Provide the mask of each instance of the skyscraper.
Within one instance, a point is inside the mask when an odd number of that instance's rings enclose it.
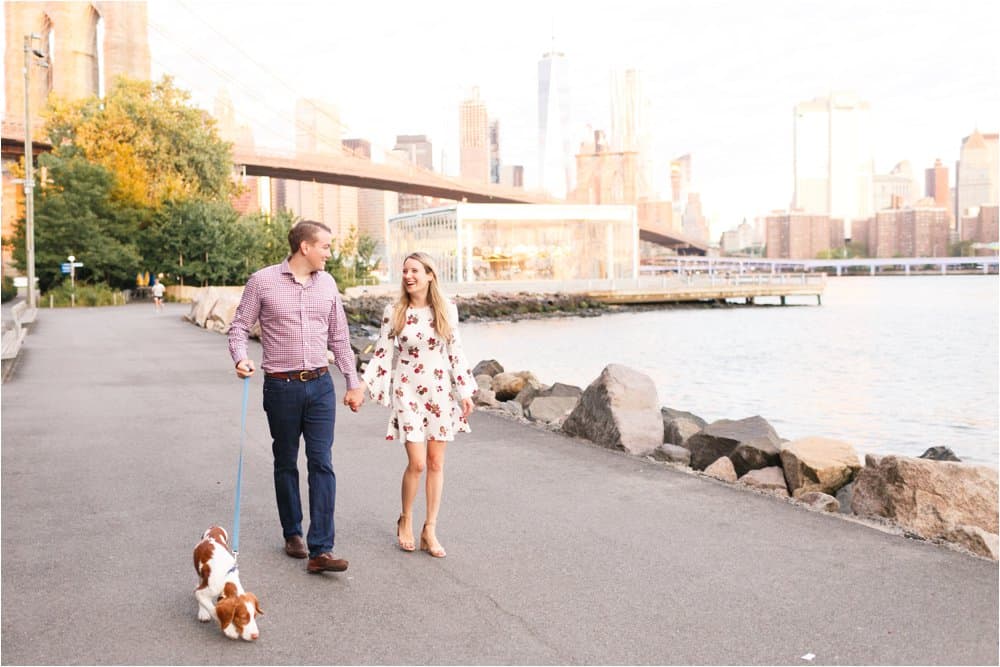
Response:
[[[326,155],[337,155],[342,152],[341,127],[338,110],[335,105],[314,99],[298,99],[296,106],[296,153],[308,153]]]
[[[216,119],[218,134],[221,139],[233,143],[236,148],[253,150],[254,138],[251,128],[245,124],[239,124],[234,105],[226,89],[221,88],[215,97],[213,114]],[[269,177],[248,176],[242,174],[238,177],[241,189],[239,194],[230,199],[236,211],[242,214],[271,211]]]
[[[389,191],[360,188],[357,191],[357,231],[360,237],[369,237],[376,242],[375,255],[381,259],[384,268],[386,256],[388,235],[387,218],[398,213],[398,193]],[[358,138],[343,139],[343,145],[347,154],[359,159],[371,160],[371,143],[367,140]]]
[[[692,177],[692,158],[690,154],[685,154],[671,161],[671,178],[672,198],[675,208],[682,208],[686,205],[688,192],[691,191]]]
[[[354,157],[370,160],[372,154],[370,141],[359,138],[350,138],[343,140],[342,144],[346,150],[345,153]]]
[[[574,161],[570,138],[570,117],[568,65],[564,54],[553,50],[544,54],[538,64],[539,171],[539,187],[558,198],[565,198],[574,186]]]
[[[962,139],[960,158],[956,166],[956,204],[955,216],[961,236],[961,222],[964,217],[977,214],[972,209],[985,205],[998,205],[998,180],[998,167],[998,134],[983,134],[976,130],[970,135]]]
[[[871,217],[873,205],[873,164],[869,104],[851,93],[831,93],[830,97],[819,98],[796,105],[794,112],[794,150],[793,165],[794,183],[793,208],[807,213],[823,213],[846,220]]]
[[[319,221],[329,226],[335,238],[340,238],[348,232],[351,225],[357,225],[356,189],[321,183],[287,180],[284,184],[284,207],[303,218]],[[342,153],[341,126],[338,110],[335,105],[314,99],[299,99],[296,104],[295,126],[297,159],[304,161],[317,161]],[[342,209],[349,210],[352,198],[354,202],[353,215],[342,215]]]
[[[499,183],[507,186],[520,188],[524,186],[523,177],[524,169],[522,165],[502,165],[500,169],[500,179]]]
[[[499,120],[495,119],[489,122],[489,142],[490,164],[490,183],[500,183],[500,138]]]
[[[912,205],[918,198],[916,181],[914,179],[911,166],[906,159],[899,163],[887,174],[877,174],[873,176],[873,204],[876,211],[889,208],[901,208]]]
[[[426,135],[397,135],[394,150],[400,150],[405,151],[408,155],[408,160],[414,164],[426,169],[433,170],[433,151],[432,144],[428,139]]]
[[[405,160],[427,170],[433,170],[433,147],[426,135],[397,135],[395,147],[392,152],[393,155]],[[417,194],[399,193],[397,201],[397,212],[401,213],[419,210],[426,208],[427,200],[424,196]]]
[[[944,208],[950,209],[950,203],[949,180],[948,168],[944,166],[940,159],[936,159],[932,168],[925,169],[925,196],[933,198],[937,206]]]
[[[650,123],[649,99],[645,94],[642,73],[634,68],[612,72],[611,81],[611,150],[617,152],[636,152],[638,169],[638,197],[643,198],[651,197],[652,181],[651,128]]]
[[[459,129],[460,175],[463,179],[483,183],[489,183],[489,152],[488,119],[486,105],[479,97],[479,87],[473,87],[472,95],[461,103],[459,111]]]

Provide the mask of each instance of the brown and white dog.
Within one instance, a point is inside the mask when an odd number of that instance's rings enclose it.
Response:
[[[240,582],[238,571],[235,567],[235,558],[228,545],[228,532],[219,526],[213,526],[206,530],[193,552],[194,566],[201,582],[194,593],[199,606],[198,619],[203,622],[216,619],[225,635],[231,639],[256,640],[259,635],[256,617],[263,614],[255,595],[245,592]]]

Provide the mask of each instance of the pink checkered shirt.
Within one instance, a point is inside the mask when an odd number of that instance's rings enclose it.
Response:
[[[328,366],[327,349],[333,352],[336,365],[344,376],[348,390],[360,386],[355,367],[355,356],[350,346],[348,324],[336,282],[326,271],[315,271],[305,285],[296,282],[286,259],[282,264],[269,266],[254,273],[248,280],[229,332],[229,351],[235,363],[248,358],[247,345],[250,329],[256,321],[260,321],[263,352],[262,368],[265,373],[309,370]]]

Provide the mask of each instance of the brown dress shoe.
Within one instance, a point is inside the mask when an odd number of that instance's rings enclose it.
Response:
[[[287,538],[285,542],[285,551],[287,555],[293,558],[303,559],[308,557],[308,550],[304,541],[300,535],[294,535],[294,536]]]
[[[342,572],[348,569],[348,561],[344,559],[335,558],[331,552],[326,552],[309,559],[307,566],[307,571],[315,573],[328,571],[333,572]]]

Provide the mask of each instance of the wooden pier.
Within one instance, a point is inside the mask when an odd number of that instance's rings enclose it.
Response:
[[[823,292],[826,285],[826,275],[807,274],[723,275],[719,274],[712,276],[642,278],[637,281],[614,281],[622,284],[614,285],[608,289],[587,290],[588,296],[603,303],[620,305],[697,302],[708,302],[741,299],[748,304],[754,304],[758,298],[777,297],[781,305],[786,305],[788,297],[815,297],[817,305],[821,305]],[[638,283],[631,286],[623,283]]]

